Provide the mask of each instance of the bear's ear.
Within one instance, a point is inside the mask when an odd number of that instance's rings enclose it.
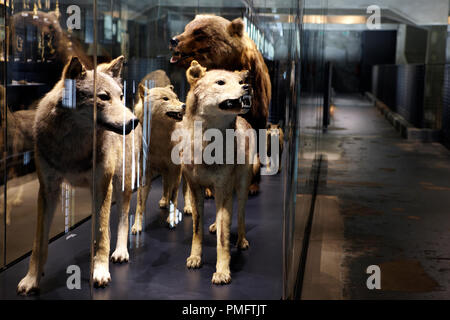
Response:
[[[143,85],[144,84],[139,84],[138,92],[139,96],[143,101],[147,95],[148,96],[150,94],[150,90]]]
[[[78,58],[78,57],[73,56],[75,57],[72,57],[68,64],[66,66],[63,72],[63,78],[66,79],[79,79],[85,76],[86,70],[85,68]]]
[[[108,63],[103,64],[99,65],[99,70],[106,73],[110,74],[113,78],[120,78],[124,60],[124,56],[121,56],[117,58]]]
[[[186,74],[187,79],[190,85],[191,85],[195,84],[198,80],[204,76],[206,72],[206,68],[202,67],[196,60],[191,61],[191,65],[187,71]]]
[[[234,19],[230,24],[228,28],[228,30],[231,36],[235,36],[242,37],[244,32],[244,23],[242,19],[240,18],[236,18],[238,19]]]
[[[174,91],[174,86],[170,84],[171,85],[168,85],[165,87],[171,90]]]

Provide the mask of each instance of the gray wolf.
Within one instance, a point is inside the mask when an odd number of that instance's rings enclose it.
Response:
[[[94,71],[87,69],[77,57],[72,57],[63,70],[62,78],[46,96],[39,102],[34,124],[35,158],[37,173],[40,185],[38,197],[38,216],[35,237],[28,272],[18,285],[17,291],[21,294],[27,294],[38,289],[40,280],[47,257],[49,231],[63,180],[74,186],[89,187],[93,193],[94,201],[93,213],[98,219],[98,228],[95,254],[93,264],[93,281],[96,286],[105,286],[110,282],[109,263],[110,242],[109,221],[112,197],[116,198],[116,204],[120,211],[120,216],[116,249],[110,258],[115,262],[128,261],[129,257],[127,249],[128,231],[128,217],[129,205],[132,192],[132,170],[133,146],[138,151],[141,131],[138,120],[123,103],[121,80],[120,76],[124,58],[120,57],[108,63],[97,66],[97,97],[94,96]],[[95,155],[93,151],[94,123],[94,98],[97,104],[96,139],[97,143]],[[137,138],[133,142],[130,133],[134,128]],[[69,101],[63,97],[67,94],[76,98]],[[124,176],[122,172],[124,163],[126,167]],[[76,92],[66,92],[72,87]],[[95,159],[95,171],[93,172],[93,159]],[[123,134],[127,135],[123,145]]]

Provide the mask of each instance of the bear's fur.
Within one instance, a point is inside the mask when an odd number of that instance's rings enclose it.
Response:
[[[140,85],[142,85],[147,88],[150,89],[154,87],[166,87],[172,84],[171,83],[171,82],[165,71],[160,69],[158,69],[149,73],[141,80]]]
[[[172,56],[171,63],[181,66],[187,69],[193,60],[197,60],[201,65],[209,70],[214,69],[223,69],[231,71],[240,70],[249,70],[249,77],[248,82],[253,90],[253,98],[251,111],[242,116],[256,129],[265,129],[268,116],[268,110],[271,98],[271,84],[268,69],[261,54],[254,43],[244,31],[244,24],[241,18],[230,21],[220,16],[208,15],[197,15],[194,20],[187,24],[183,33],[172,39],[171,44]]]

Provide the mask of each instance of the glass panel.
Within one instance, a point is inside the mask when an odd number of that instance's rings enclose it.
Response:
[[[140,120],[140,125],[117,143],[121,155],[115,159],[121,169],[122,181],[134,181],[128,220],[125,215],[121,218],[117,206],[128,197],[127,186],[113,184],[115,199],[111,211],[111,253],[114,260],[120,260],[124,256],[138,262],[126,265],[109,264],[109,271],[113,281],[107,290],[93,290],[94,298],[149,298],[174,297],[234,298],[245,297],[244,286],[237,286],[231,291],[214,286],[203,293],[197,293],[202,281],[213,277],[214,268],[203,268],[197,272],[184,273],[193,235],[193,219],[190,215],[172,214],[170,202],[162,196],[168,178],[158,162],[171,163],[170,153],[164,157],[161,152],[154,156],[159,143],[170,145],[170,134],[175,128],[171,121],[158,119],[157,108],[162,108],[156,97],[159,90],[170,82],[179,100],[174,106],[186,101],[190,86],[186,79],[186,69],[192,60],[185,51],[177,53],[176,38],[185,31],[185,26],[199,14],[215,14],[230,20],[243,18],[244,29],[262,54],[272,82],[272,102],[269,107],[267,121],[280,126],[286,133],[286,146],[282,164],[285,168],[280,174],[261,176],[260,195],[249,198],[246,207],[246,220],[249,227],[247,233],[253,250],[242,255],[232,249],[232,263],[244,263],[250,275],[243,281],[255,282],[258,272],[256,266],[268,256],[264,249],[268,240],[274,245],[270,252],[273,261],[265,266],[260,290],[254,292],[261,297],[278,299],[284,295],[283,280],[283,261],[292,250],[293,228],[292,202],[295,195],[295,178],[290,178],[296,171],[297,159],[296,144],[298,79],[299,73],[300,10],[298,1],[283,4],[257,1],[103,1],[98,2],[97,24],[98,34],[98,61],[111,63],[119,56],[124,55],[124,66],[119,80],[124,90],[125,126],[132,117],[130,111]],[[149,277],[148,289],[144,292],[125,290],[140,272],[142,262],[146,264]],[[215,247],[216,237],[205,233],[204,241],[212,246],[203,245],[204,258],[213,267],[217,257]],[[210,226],[215,220],[215,201],[205,200],[205,225]],[[229,69],[233,71],[247,68],[211,63],[197,55],[197,58],[210,69]],[[171,197],[179,211],[184,211],[185,201],[182,187],[177,185],[178,197]],[[152,185],[148,201],[139,204],[139,192]],[[231,224],[232,246],[236,245],[238,229],[236,217]],[[102,247],[101,240],[107,232],[96,228],[97,250]],[[283,230],[283,219],[289,220],[289,226]],[[263,232],[273,235],[271,239],[263,239]],[[283,233],[288,241],[283,252]],[[139,96],[139,83],[145,87]],[[261,138],[264,144],[266,134],[264,130]],[[105,142],[98,139],[98,149]],[[167,278],[177,286],[167,285]],[[96,103],[103,103],[99,94]],[[98,228],[102,217],[98,215]],[[104,89],[97,87],[98,94]],[[213,49],[211,44],[205,52]],[[134,154],[133,147],[140,151]],[[257,86],[254,90],[265,90]],[[283,207],[287,216],[283,217]],[[99,253],[95,261],[100,261]],[[245,264],[243,259],[251,261]]]
[[[301,35],[301,50],[300,54],[301,62],[301,69],[297,75],[300,80],[295,84],[302,89],[295,91],[299,102],[297,106],[299,121],[297,129],[298,137],[297,147],[298,157],[298,171],[293,178],[297,180],[296,188],[295,217],[291,220],[293,243],[291,252],[293,273],[289,284],[294,285],[289,293],[291,298],[300,299],[305,269],[306,259],[315,200],[315,196],[318,184],[320,163],[321,162],[320,149],[322,132],[326,127],[323,120],[324,112],[324,96],[326,89],[325,79],[326,75],[324,56],[325,47],[324,43],[325,31],[324,23],[327,12],[328,0],[314,1],[304,0],[303,5],[304,14]]]
[[[5,199],[5,180],[6,164],[5,160],[6,150],[6,108],[5,75],[5,58],[6,54],[4,48],[6,48],[6,28],[5,21],[6,23],[5,15],[6,11],[2,7],[0,14],[0,48],[1,52],[0,57],[0,107],[1,114],[0,125],[0,150],[1,154],[0,159],[0,228],[0,270],[5,266],[5,242],[7,219],[9,219],[5,213],[5,208],[6,204]]]
[[[11,294],[22,277],[29,259],[24,256],[31,251],[35,233],[53,238],[48,252],[47,275],[41,282],[41,297],[92,297],[96,299],[123,298],[246,299],[275,299],[292,297],[291,283],[297,274],[294,242],[297,228],[295,208],[300,108],[300,49],[302,8],[299,1],[218,1],[196,0],[145,1],[99,0],[92,3],[39,0],[9,1],[6,5],[7,16],[4,23],[10,30],[4,37],[3,85],[5,89],[5,101],[2,105],[3,163],[2,195],[8,196],[2,205],[0,249],[5,259],[0,265],[9,265],[0,275],[2,293]],[[196,116],[203,117],[204,113],[194,114],[196,106],[187,96],[198,80],[187,81],[186,72],[194,58],[216,79],[202,89],[215,101],[213,112],[225,112],[216,124],[207,113],[201,123],[223,132],[243,123],[237,120],[237,112],[254,128],[262,163],[260,182],[257,167],[247,166],[248,172],[243,172],[237,165],[232,173],[224,173],[225,165],[217,164],[217,169],[204,175],[202,184],[190,177],[189,165],[183,168],[174,162],[172,152],[176,144],[171,138],[176,129],[190,129]],[[193,199],[184,195],[186,181],[194,188],[194,198],[201,199],[207,185],[214,199],[204,199],[203,269],[188,271],[187,259],[194,247],[188,267],[198,267],[197,242],[200,228]],[[67,290],[66,277],[62,276],[69,265],[80,266],[82,291]],[[215,14],[215,29],[186,27],[199,14]],[[37,217],[39,196],[43,208],[53,204],[55,215],[48,227]],[[221,197],[232,192],[242,177],[240,199],[249,196],[245,203],[237,200],[220,203]],[[195,46],[178,47],[181,34],[192,39]],[[205,286],[212,281],[227,283],[231,275],[234,286]],[[235,212],[227,233],[227,214],[232,204]],[[214,269],[218,258],[232,271]],[[46,249],[43,244],[36,252],[45,257]],[[33,274],[40,274],[42,270],[31,263]],[[272,157],[270,164],[265,161],[268,146]],[[317,144],[319,133],[313,130],[312,141]],[[234,176],[224,187],[216,183]],[[95,283],[109,288],[100,291],[93,288]],[[253,56],[241,49],[244,44]],[[306,126],[316,126],[316,122],[309,121]],[[143,285],[146,289],[136,290],[136,285]],[[222,172],[209,181],[208,176]],[[254,181],[243,179],[255,175]],[[87,285],[88,269],[91,282]],[[211,156],[219,156],[215,149]],[[183,131],[182,138],[190,137]]]
[[[51,270],[54,276],[55,269],[64,273],[69,265],[78,265],[84,272],[88,272],[88,260],[83,264],[77,262],[80,256],[65,253],[72,252],[84,240],[86,254],[89,249],[90,238],[72,230],[88,219],[91,213],[91,192],[81,184],[74,184],[74,179],[68,179],[60,172],[71,172],[79,178],[73,164],[82,166],[81,151],[86,148],[86,142],[79,133],[74,133],[72,119],[63,115],[71,114],[77,107],[78,94],[76,84],[67,74],[63,77],[63,69],[72,56],[77,56],[87,67],[92,68],[91,52],[92,38],[92,5],[73,4],[68,1],[32,0],[14,1],[3,1],[2,13],[8,16],[2,22],[2,57],[1,61],[2,89],[2,148],[5,152],[1,170],[5,175],[1,187],[2,207],[6,212],[2,214],[0,247],[2,256],[2,263],[10,268],[0,275],[3,286],[8,295],[13,294],[19,280],[26,274],[15,270],[25,270],[29,259],[24,257],[32,251],[34,239],[42,239],[42,245],[31,255],[31,260],[38,256],[45,258],[47,241],[62,237],[58,246],[50,246],[46,270]],[[59,277],[45,296],[58,295],[58,290],[67,290],[65,277]],[[39,189],[42,196],[42,215],[38,214]],[[20,288],[25,291],[31,289],[30,282]],[[84,165],[91,165],[91,159],[85,159]],[[74,162],[70,155],[79,158]],[[31,262],[30,273],[34,270]]]

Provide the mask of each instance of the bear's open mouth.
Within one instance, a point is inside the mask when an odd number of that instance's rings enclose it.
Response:
[[[166,111],[166,115],[171,118],[176,119],[174,120],[181,121],[183,118],[183,112],[168,111],[167,113]]]
[[[225,100],[219,104],[219,108],[223,110],[227,110],[240,111],[241,113],[245,113],[249,110],[251,109],[251,96],[249,95],[244,95],[239,98],[235,99],[229,99]]]
[[[180,62],[184,60],[193,56],[195,55],[193,54],[189,54],[183,53],[179,51],[174,51],[172,56],[170,60],[171,65],[172,64],[175,64]]]

